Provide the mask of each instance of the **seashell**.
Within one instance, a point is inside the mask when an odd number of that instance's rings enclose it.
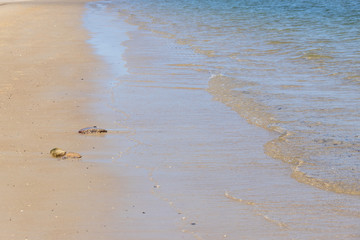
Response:
[[[78,132],[82,134],[86,134],[101,133],[105,133],[108,131],[105,129],[99,128],[96,126],[92,126],[94,127],[87,127],[79,130]]]
[[[53,157],[58,158],[63,156],[67,153],[65,151],[59,148],[54,148],[52,149],[51,149],[50,153]]]
[[[68,152],[61,158],[64,159],[69,159],[69,158],[73,159],[77,158],[78,159],[82,157],[79,153],[72,152]]]

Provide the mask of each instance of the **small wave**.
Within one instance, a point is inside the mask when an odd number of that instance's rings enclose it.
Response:
[[[321,189],[338,193],[354,195],[360,195],[360,186],[357,184],[352,185],[346,184],[339,182],[332,182],[328,180],[315,177],[307,175],[307,174],[300,170],[300,166],[298,166],[293,169],[292,176],[293,178],[302,183],[304,183]]]
[[[272,158],[280,160],[291,165],[295,169],[291,176],[298,181],[324,190],[347,194],[360,195],[360,188],[355,185],[358,183],[358,178],[351,175],[353,170],[349,167],[343,171],[336,165],[333,170],[328,166],[330,163],[316,165],[323,158],[324,154],[337,150],[343,149],[342,152],[347,151],[347,155],[339,156],[343,158],[358,154],[360,147],[358,141],[339,140],[327,138],[320,138],[312,140],[299,135],[298,133],[287,130],[270,112],[267,106],[261,104],[252,99],[254,94],[245,81],[240,83],[229,77],[222,74],[212,74],[210,78],[208,91],[214,96],[214,99],[223,103],[230,107],[250,123],[266,129],[280,134],[280,136],[266,143],[264,146],[265,153]],[[324,125],[320,122],[315,122],[306,124],[311,128]],[[348,171],[350,175],[344,175],[341,171],[345,172]],[[338,171],[336,176],[330,173],[334,171]],[[303,166],[301,172],[299,166]],[[322,153],[322,155],[315,155]]]
[[[219,101],[230,107],[241,116],[246,119],[249,123],[266,129],[271,130],[271,128],[277,121],[273,114],[271,114],[267,106],[256,101],[253,95],[250,91],[246,90],[247,87],[252,86],[257,83],[247,82],[235,82],[233,78],[226,76],[222,74],[213,74],[210,76],[208,92],[212,94],[215,100]]]

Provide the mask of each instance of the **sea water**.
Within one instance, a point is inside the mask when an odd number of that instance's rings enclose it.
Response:
[[[218,100],[230,106],[249,122],[281,134],[281,138],[276,138],[267,145],[268,154],[291,164],[294,170],[294,175],[299,181],[312,184],[318,187],[342,193],[360,194],[360,37],[360,5],[359,1],[341,0],[330,1],[320,0],[255,1],[235,0],[202,0],[196,1],[180,0],[124,1],[118,0],[119,13],[127,17],[129,22],[137,25],[144,29],[175,40],[179,44],[188,46],[197,54],[205,56],[200,68],[209,72],[209,91]],[[199,66],[186,66],[195,70]]]
[[[340,239],[356,239],[360,237],[360,214],[358,210],[360,190],[360,108],[358,102],[360,98],[360,3],[356,1],[308,1],[180,0],[114,0],[91,4],[88,19],[95,13],[102,15],[93,22],[106,21],[104,28],[98,32],[90,25],[95,47],[106,46],[109,51],[99,51],[115,69],[121,69],[111,88],[112,104],[119,125],[131,129],[133,133],[129,138],[133,145],[120,151],[119,162],[149,170],[149,180],[154,182],[154,189],[162,200],[171,205],[187,225],[181,225],[182,231],[192,233],[196,239],[217,239],[233,236],[235,240],[244,235],[245,239],[327,239],[334,237]],[[118,31],[128,33],[125,42],[108,33]],[[253,125],[266,129],[265,133],[254,127],[243,127],[243,119]]]

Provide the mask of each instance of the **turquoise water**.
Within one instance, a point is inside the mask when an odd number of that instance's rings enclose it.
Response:
[[[268,143],[265,148],[267,153],[271,156],[289,163],[297,180],[340,193],[360,194],[360,49],[360,1],[299,1],[285,1],[203,0],[195,1],[175,0],[129,1],[115,0],[115,4],[121,18],[145,31],[150,31],[163,37],[173,39],[180,45],[190,47],[194,53],[203,57],[199,62],[192,62],[184,58],[184,66],[191,69],[209,73],[209,91],[218,100],[228,105],[251,123],[279,133],[281,137]]]

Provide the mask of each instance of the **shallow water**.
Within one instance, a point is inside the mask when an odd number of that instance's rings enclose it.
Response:
[[[185,1],[162,0],[148,1],[125,1],[117,0],[119,14],[130,23],[166,38],[170,38],[180,44],[192,49],[193,53],[203,56],[196,62],[185,58],[179,67],[209,72],[209,91],[220,101],[230,106],[249,122],[286,135],[269,143],[266,148],[269,155],[292,164],[295,179],[332,191],[351,194],[360,194],[360,109],[358,104],[360,89],[360,31],[360,4],[355,1],[327,1],[323,0],[311,1],[225,1],[219,0]]]
[[[303,17],[309,22],[308,29],[318,22],[309,15],[304,16],[305,7],[294,2],[292,6],[284,7],[257,3],[252,5],[241,1],[107,1],[90,4],[85,20],[86,26],[93,35],[91,42],[113,71],[115,80],[108,82],[111,116],[118,128],[130,130],[128,134],[112,137],[114,141],[119,141],[118,154],[114,160],[130,172],[145,171],[153,188],[149,189],[160,201],[171,207],[176,214],[174,221],[179,230],[196,239],[360,239],[360,199],[357,195],[358,181],[356,158],[357,137],[351,138],[352,145],[346,145],[344,140],[331,140],[332,135],[342,138],[345,133],[355,135],[357,125],[355,104],[357,81],[346,82],[344,76],[356,70],[356,51],[351,56],[353,70],[345,68],[335,76],[326,72],[336,67],[334,54],[318,50],[308,51],[310,44],[303,32],[306,27],[292,19]],[[332,46],[328,41],[311,40],[319,47]],[[350,161],[335,161],[336,155],[346,153]],[[341,103],[336,102],[342,97],[349,104],[339,109]],[[296,15],[289,17],[289,8],[299,9]],[[330,124],[342,125],[338,130]],[[269,156],[281,159],[288,163],[273,159]],[[320,190],[310,184],[329,191]]]

